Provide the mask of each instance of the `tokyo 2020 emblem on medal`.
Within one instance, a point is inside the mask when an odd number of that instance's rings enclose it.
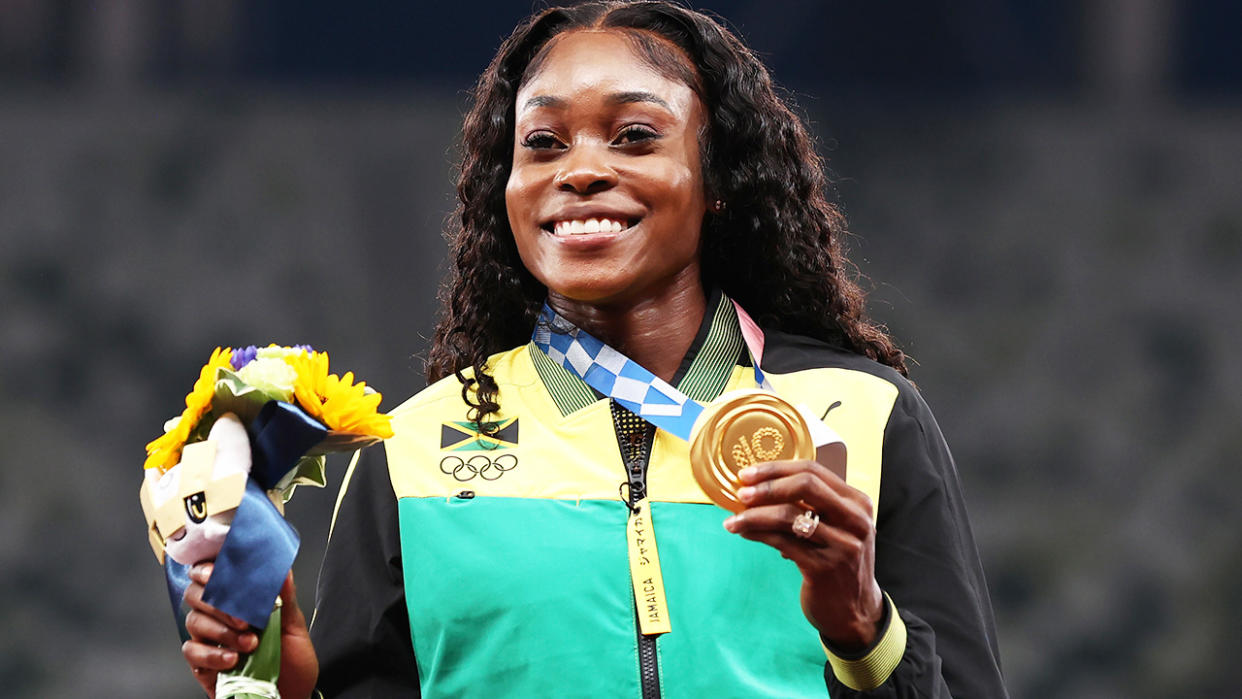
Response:
[[[744,507],[736,495],[739,484],[737,472],[756,463],[779,460],[815,459],[816,451],[808,425],[795,407],[772,392],[759,389],[743,389],[724,394],[708,405],[696,421],[692,430],[690,451],[692,470],[698,484],[714,503],[733,512],[740,512]]]

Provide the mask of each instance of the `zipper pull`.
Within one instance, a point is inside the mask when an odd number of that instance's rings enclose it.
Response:
[[[646,499],[637,500],[627,522],[627,541],[632,585],[637,607],[640,632],[643,636],[651,636],[670,632],[669,614],[652,517]]]
[[[646,497],[646,487],[643,469],[643,463],[638,459],[634,459],[628,463],[628,484],[630,499],[630,503],[636,503]]]

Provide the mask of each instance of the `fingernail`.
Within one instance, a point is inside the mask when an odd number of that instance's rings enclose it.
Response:
[[[223,662],[232,664],[237,661],[237,653],[230,651],[226,651],[221,652],[221,657]]]
[[[756,491],[754,487],[746,486],[741,488],[736,492],[740,500],[749,501],[754,496]]]
[[[199,564],[192,568],[190,572],[190,577],[196,582],[202,584],[206,584],[211,573],[212,569],[212,565],[208,563]]]
[[[723,525],[726,530],[730,532],[734,532],[739,518],[735,515],[728,518],[724,520]]]
[[[743,478],[748,477],[754,475],[756,470],[754,466],[744,468],[738,472],[738,477]]]

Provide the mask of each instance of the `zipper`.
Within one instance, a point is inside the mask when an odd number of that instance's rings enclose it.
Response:
[[[625,485],[628,490],[628,506],[632,509],[646,494],[646,476],[656,427],[638,417],[614,401],[610,401],[614,427],[623,459],[626,475]],[[656,643],[658,636],[642,634],[638,618],[638,606],[636,596],[634,602],[635,625],[641,693],[642,699],[661,699]]]

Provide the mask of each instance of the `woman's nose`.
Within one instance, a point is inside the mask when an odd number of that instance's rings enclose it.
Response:
[[[609,189],[617,184],[618,178],[617,172],[609,164],[606,149],[587,145],[577,145],[570,150],[562,161],[562,167],[555,176],[554,183],[558,190],[584,194],[591,194]]]

